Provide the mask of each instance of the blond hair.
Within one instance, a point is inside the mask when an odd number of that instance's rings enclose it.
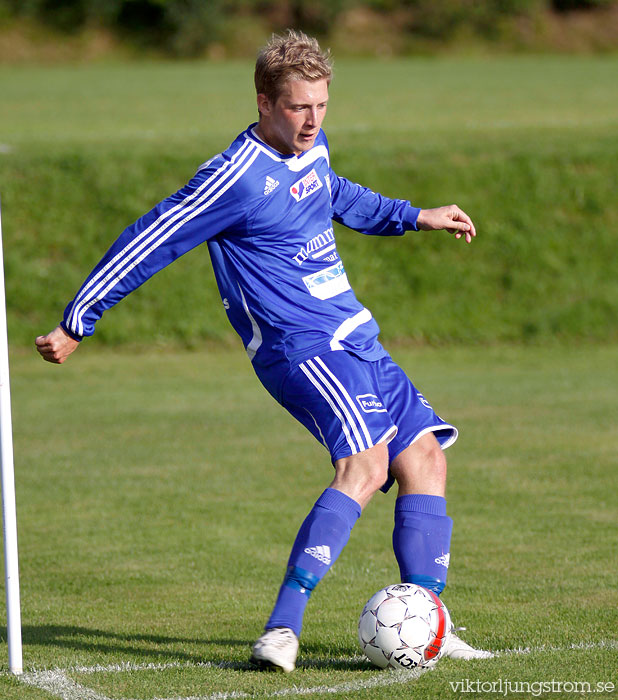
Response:
[[[330,83],[332,76],[332,64],[329,51],[322,52],[316,39],[308,36],[302,32],[288,29],[284,35],[273,34],[266,46],[260,50],[256,62],[254,80],[257,93],[266,95],[271,102],[276,102],[281,92],[284,83],[290,80],[302,80],[313,81],[325,79]]]

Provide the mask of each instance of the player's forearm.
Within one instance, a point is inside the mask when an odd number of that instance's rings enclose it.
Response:
[[[104,312],[140,286],[152,276],[175,260],[219,231],[223,225],[220,218],[205,209],[198,196],[206,175],[195,176],[189,184],[157,205],[133,224],[127,227],[88,276],[76,296],[65,309],[62,327],[71,337],[77,340],[93,334],[95,325]]]
[[[140,243],[139,226],[134,225],[127,228],[102,258],[85,280],[75,297],[66,307],[61,326],[72,338],[79,339],[93,334],[96,323],[105,311],[113,306],[137,288],[164,265],[153,265],[156,259],[145,257],[146,251]]]
[[[413,206],[406,200],[388,198],[367,188],[333,174],[331,178],[333,199],[333,219],[353,229],[369,235],[402,235],[409,230],[417,230],[417,217],[421,210]]]

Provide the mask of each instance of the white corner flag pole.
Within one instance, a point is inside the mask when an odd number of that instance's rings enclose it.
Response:
[[[23,674],[21,620],[18,564],[17,525],[13,451],[7,327],[3,252],[2,245],[1,202],[0,203],[0,449],[5,567],[7,626],[9,669],[14,674]]]

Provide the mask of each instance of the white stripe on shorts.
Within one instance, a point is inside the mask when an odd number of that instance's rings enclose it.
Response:
[[[314,423],[319,434],[321,443],[325,446],[324,447],[328,448],[328,445],[319,425],[316,420],[312,413],[307,409],[305,407],[305,410],[312,419]]]
[[[372,447],[373,445],[369,431],[363,418],[358,408],[346,389],[318,355],[315,360],[331,378],[337,386],[348,403],[356,417],[358,423],[363,431],[366,441],[368,447]]]
[[[336,416],[340,421],[348,443],[352,451],[352,454],[356,454],[360,451],[354,441],[350,433],[349,429],[343,416],[328,394],[313,375],[305,363],[300,363],[300,368],[310,381],[331,407]]]
[[[340,421],[353,455],[359,452],[374,446],[370,434],[362,417],[345,388],[318,356],[299,365],[302,370],[329,404]]]
[[[346,401],[346,395],[349,401],[349,396],[339,382],[341,393],[337,393],[337,389],[314,362],[319,362],[328,373],[328,369],[317,355],[313,360],[308,360],[307,363],[321,382],[322,386],[329,392],[345,416],[351,428],[359,446],[359,451],[366,449],[365,444],[358,425],[355,421],[353,416]],[[361,426],[365,429],[364,432],[368,435],[364,421]],[[369,437],[367,447],[373,446]]]

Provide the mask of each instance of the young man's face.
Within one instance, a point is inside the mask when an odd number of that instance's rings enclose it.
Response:
[[[283,89],[277,100],[273,103],[263,94],[258,94],[257,99],[260,116],[258,132],[266,143],[282,154],[301,154],[312,147],[326,113],[328,98],[328,83],[326,79],[315,81],[291,80],[284,84]]]

